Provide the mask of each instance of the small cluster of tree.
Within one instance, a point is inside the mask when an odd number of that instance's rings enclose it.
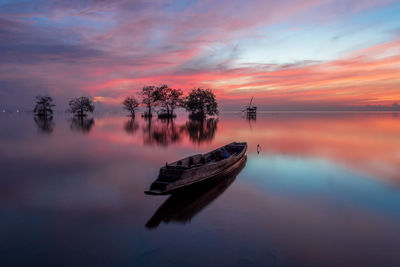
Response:
[[[156,88],[154,92],[154,98],[156,105],[161,106],[162,109],[160,114],[158,114],[162,117],[170,118],[174,116],[174,110],[179,107],[182,107],[184,103],[182,96],[183,96],[183,91],[180,89],[174,89],[170,88],[166,85],[162,85],[164,86],[158,87]]]
[[[218,115],[218,105],[214,93],[209,89],[204,89],[198,88],[191,91],[185,98],[181,89],[175,89],[171,88],[166,85],[159,86],[161,87],[149,86],[143,87],[139,94],[141,97],[141,103],[145,106],[147,110],[144,115],[146,117],[152,117],[152,111],[155,106],[160,108],[158,115],[161,118],[172,118],[176,116],[174,113],[175,109],[181,107],[185,108],[190,114],[190,118],[203,119],[207,116]],[[69,100],[69,107],[67,111],[73,114],[74,117],[81,118],[86,117],[88,113],[93,113],[95,108],[94,104],[90,98],[84,96]],[[54,104],[52,98],[48,96],[37,96],[37,101],[34,109],[35,115],[46,119],[52,117]],[[131,116],[135,117],[135,112],[139,106],[139,102],[135,97],[131,96],[125,99],[122,103],[124,108],[129,111]]]
[[[194,119],[202,119],[209,115],[209,116],[218,115],[218,104],[215,97],[214,93],[209,89],[204,89],[198,88],[192,90],[187,97],[185,102],[185,106],[186,110],[190,113],[190,117]]]
[[[166,85],[163,85],[159,87],[151,86],[146,86],[138,93],[141,98],[142,105],[146,107],[147,111],[144,113],[144,117],[152,117],[152,110],[156,107],[161,107],[157,115],[161,118],[171,118],[175,116],[174,111],[177,108],[183,106],[183,99],[182,97],[183,93],[181,89],[175,89],[171,88]],[[124,109],[128,110],[131,114],[132,118],[134,116],[139,104],[135,97],[131,96],[126,98],[123,102]]]
[[[161,87],[149,86],[144,86],[139,93],[142,105],[146,107],[146,112],[142,115],[145,117],[152,117],[152,111],[155,107],[159,107],[158,118],[171,118],[175,117],[174,110],[180,107],[185,108],[190,114],[190,118],[203,119],[207,116],[218,115],[218,105],[214,93],[209,89],[200,89],[202,88],[193,89],[185,98],[183,95],[183,91],[180,89],[175,89],[171,88],[166,85],[159,86]],[[132,117],[135,115],[135,112],[139,106],[139,102],[135,97],[131,96],[125,99],[122,103],[125,109],[129,111]]]
[[[93,103],[91,99],[87,97],[79,97],[69,101],[69,108],[67,111],[71,113],[76,117],[86,117],[88,112],[93,113],[95,108]],[[42,118],[47,119],[51,119],[53,116],[53,108],[54,106],[52,97],[48,96],[36,96],[36,104],[34,108],[34,112],[36,116]]]
[[[74,116],[71,120],[71,129],[84,133],[88,133],[94,124],[94,120],[86,118],[88,112],[93,113],[95,107],[91,99],[87,97],[79,97],[69,101],[69,107],[67,111],[73,114]],[[35,115],[34,120],[41,132],[46,133],[50,133],[53,131],[54,123],[52,122],[53,116],[53,108],[54,106],[52,97],[44,95],[46,96],[36,96],[36,103],[33,111]]]

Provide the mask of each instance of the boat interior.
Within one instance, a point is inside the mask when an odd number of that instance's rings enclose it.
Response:
[[[185,169],[189,168],[198,167],[206,164],[218,162],[222,160],[226,159],[239,154],[244,149],[245,145],[244,143],[233,143],[225,146],[212,151],[205,154],[200,154],[194,155],[166,165],[166,168],[181,169],[179,168]]]

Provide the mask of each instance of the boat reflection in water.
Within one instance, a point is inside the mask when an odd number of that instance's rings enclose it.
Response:
[[[237,167],[227,174],[190,186],[175,193],[168,198],[159,208],[146,224],[146,228],[150,229],[157,228],[160,223],[163,222],[168,223],[172,221],[184,223],[189,221],[199,212],[217,198],[232,184],[236,177],[246,165],[247,157],[246,155],[242,159],[235,163]]]

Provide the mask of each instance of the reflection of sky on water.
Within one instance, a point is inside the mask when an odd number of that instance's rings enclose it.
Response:
[[[371,210],[373,212],[385,213],[400,218],[400,211],[397,204],[400,203],[400,193],[399,188],[394,188],[378,180],[347,169],[341,166],[325,160],[313,158],[297,157],[281,155],[270,155],[257,157],[256,154],[248,164],[248,168],[244,170],[242,175],[245,177],[241,182],[249,183],[270,195],[289,195],[293,197],[305,199],[330,202],[334,203],[338,206],[343,205],[356,205],[360,208]]]
[[[148,123],[141,118],[130,119],[123,116],[95,116],[93,126],[84,133],[71,130],[69,118],[58,115],[53,118],[54,126],[51,133],[43,134],[30,114],[9,114],[0,117],[0,170],[2,174],[0,181],[0,250],[3,256],[0,260],[1,265],[26,264],[67,266],[86,265],[195,265],[243,266],[262,263],[273,266],[398,266],[400,262],[400,231],[399,227],[400,209],[399,176],[400,126],[398,119],[390,114],[317,114],[260,114],[250,127],[246,120],[235,114],[221,114],[217,127],[195,124],[189,125],[190,135],[186,118],[179,116],[173,126],[154,119],[149,140]],[[247,164],[232,184],[186,223],[162,222],[157,228],[150,231],[143,227],[168,197],[145,196],[143,192],[157,176],[160,165],[189,155],[208,151],[233,140],[247,141],[249,145]],[[160,134],[179,134],[180,139],[160,138]],[[255,153],[257,144],[262,146],[260,154]]]

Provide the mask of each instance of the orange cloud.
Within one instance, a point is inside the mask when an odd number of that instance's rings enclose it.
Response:
[[[400,40],[391,42],[354,52],[345,58],[328,62],[309,64],[300,64],[285,68],[279,65],[249,66],[219,70],[201,70],[178,73],[171,71],[161,72],[157,74],[137,77],[108,80],[98,84],[91,84],[86,89],[96,95],[99,91],[112,90],[116,97],[128,94],[146,84],[159,84],[166,83],[173,87],[188,88],[200,86],[213,88],[219,98],[228,100],[245,99],[254,94],[261,103],[268,105],[292,104],[321,105],[319,104],[343,105],[390,104],[400,99],[400,54],[393,54],[400,46]],[[393,52],[386,57],[389,50]]]

